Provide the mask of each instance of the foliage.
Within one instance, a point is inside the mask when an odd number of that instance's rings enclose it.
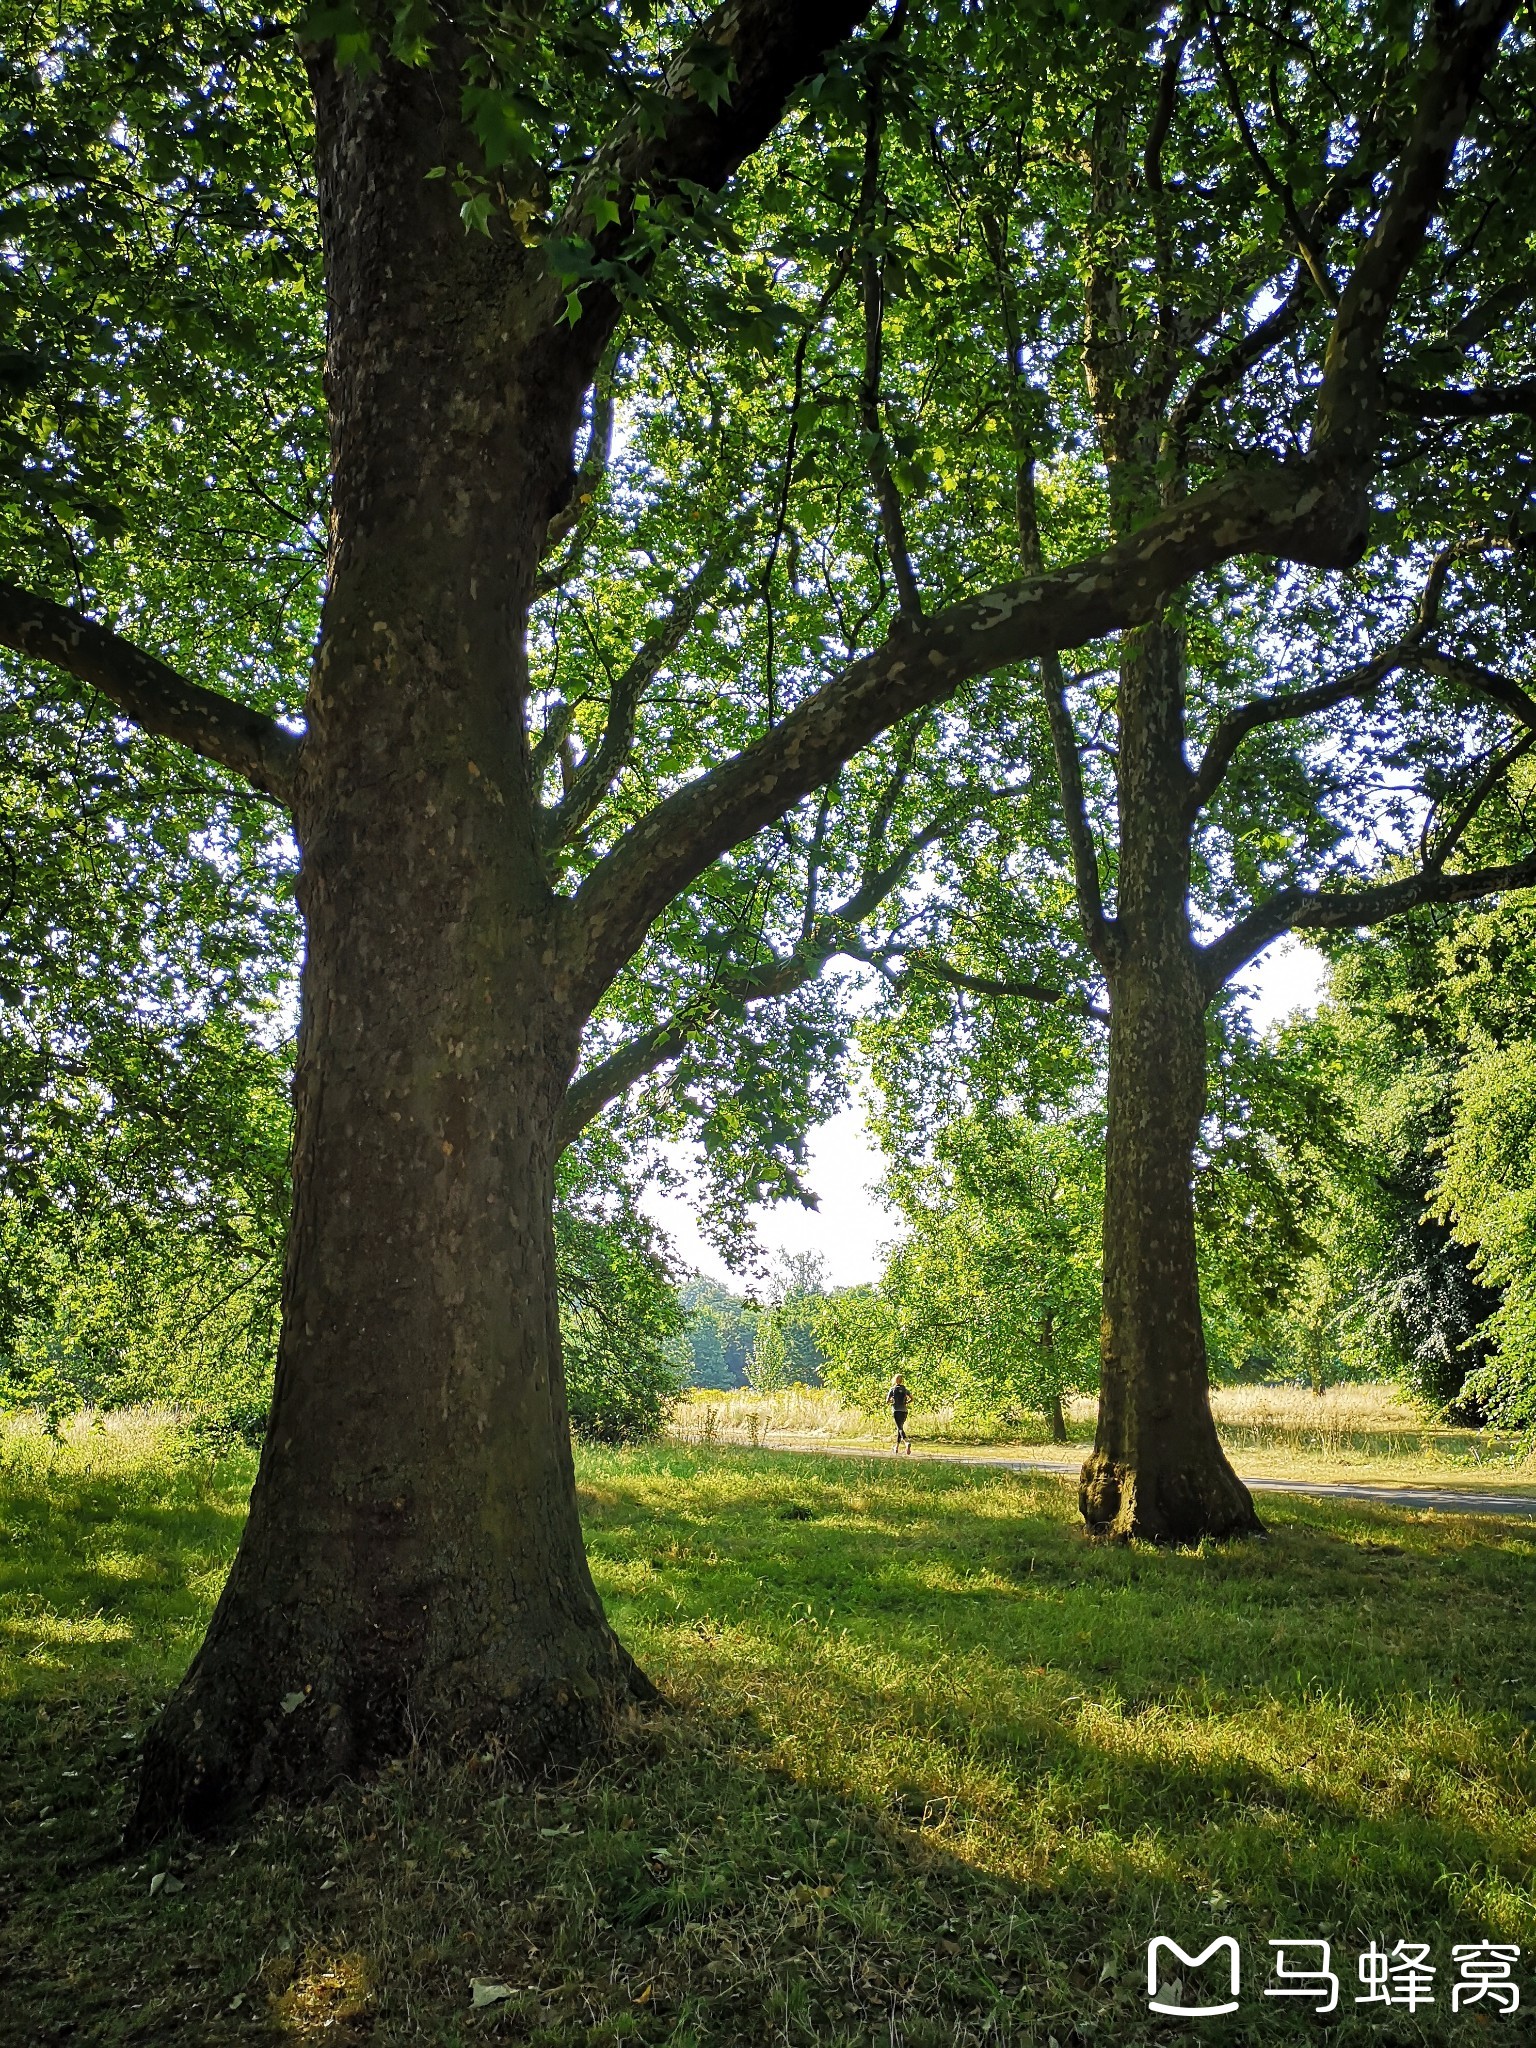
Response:
[[[47,1017],[57,1037],[0,1036],[0,1049],[36,1054],[33,1091],[12,1096],[8,1155],[0,1169],[0,1310],[0,1406],[40,1405],[53,1414],[153,1399],[238,1417],[253,1429],[269,1398],[287,1196],[288,1105],[286,1048],[267,1049],[253,1029],[221,1009],[204,1022],[158,1024],[148,1006],[130,1023],[114,1011],[81,1020],[62,1002]]]
[[[685,1380],[689,1363],[684,1316],[658,1231],[635,1205],[639,1187],[610,1139],[569,1147],[559,1162],[555,1224],[562,1341],[572,1431],[585,1440],[619,1445],[656,1435]]]
[[[840,1291],[829,1300],[820,1322],[827,1384],[869,1408],[878,1407],[896,1370],[901,1370],[921,1407],[953,1404],[967,1414],[1005,1417],[1025,1409],[1054,1414],[1062,1394],[1097,1386],[1102,1187],[1101,1132],[1096,1118],[1052,1124],[975,1115],[944,1126],[936,1138],[932,1163],[900,1167],[889,1176],[888,1189],[906,1226],[877,1288]]]
[[[824,1356],[818,1332],[822,1306],[828,1294],[826,1261],[818,1253],[779,1253],[770,1276],[768,1307],[759,1320],[759,1332],[749,1384],[762,1391],[772,1384],[815,1386],[821,1384]],[[775,1362],[770,1366],[763,1356],[765,1335],[771,1344]]]
[[[825,1263],[815,1254],[780,1254],[770,1275],[765,1300],[740,1295],[699,1275],[685,1283],[680,1297],[688,1317],[688,1339],[692,1356],[691,1385],[725,1391],[746,1385],[761,1391],[797,1384],[813,1386],[821,1381],[822,1353],[817,1333],[819,1310],[826,1291]]]
[[[786,1388],[791,1384],[792,1372],[789,1350],[779,1313],[772,1308],[759,1316],[753,1354],[747,1369],[747,1384],[755,1393],[772,1393]]]
[[[1466,1376],[1487,1353],[1483,1328],[1495,1298],[1476,1278],[1469,1253],[1432,1211],[1441,1150],[1453,1120],[1457,1045],[1443,978],[1444,958],[1435,932],[1399,929],[1336,951],[1328,1001],[1315,1022],[1296,1028],[1286,1055],[1334,1093],[1343,1142],[1325,1162],[1315,1258],[1303,1277],[1292,1316],[1304,1332],[1316,1372],[1388,1373],[1437,1408],[1459,1408]]]
[[[1321,0],[1297,16],[1093,17],[945,4],[834,54],[726,193],[589,190],[585,219],[554,226],[620,112],[646,134],[682,8],[467,10],[472,57],[460,105],[481,158],[443,166],[470,232],[545,253],[576,331],[611,290],[625,310],[589,401],[590,444],[531,615],[531,772],[551,816],[550,880],[580,884],[658,797],[772,731],[838,666],[887,646],[906,571],[927,611],[1016,574],[1031,517],[1050,563],[1309,444],[1347,270],[1369,237],[1425,81],[1429,16],[1377,21]],[[21,573],[266,710],[292,715],[315,634],[324,531],[321,311],[307,94],[293,42],[237,10],[121,0],[6,16],[4,101],[17,259],[4,269],[5,533]],[[586,1076],[613,1062],[629,1138],[697,1133],[714,1179],[708,1224],[731,1245],[753,1200],[800,1196],[805,1128],[843,1097],[842,1053],[859,1005],[832,960],[872,963],[886,991],[869,1035],[900,1121],[925,1138],[931,1107],[1067,1123],[1095,1107],[1102,967],[1074,909],[1074,844],[1033,667],[1005,664],[904,721],[662,908],[586,1034]],[[1396,307],[1368,552],[1346,573],[1245,558],[1202,571],[1172,609],[1184,650],[1179,712],[1196,755],[1240,706],[1325,680],[1338,694],[1248,731],[1198,824],[1189,907],[1201,932],[1434,855],[1454,868],[1477,842],[1458,820],[1475,794],[1513,826],[1511,694],[1466,681],[1515,670],[1530,647],[1524,413],[1481,397],[1527,377],[1530,199],[1512,144],[1531,125],[1531,44],[1512,36],[1458,159],[1445,210]],[[209,1243],[181,1292],[201,1304],[221,1259],[265,1260],[264,1209],[222,1139],[250,1044],[272,1059],[296,942],[285,894],[290,849],[254,802],[8,660],[2,684],[27,783],[0,820],[15,873],[92,860],[26,898],[24,1002],[56,1008],[5,1033],[3,1094],[48,1127],[22,1139],[48,1166],[1,1216],[17,1329],[79,1251],[35,1220],[67,1178],[79,1087],[101,1148],[160,1123],[153,1204],[182,1201]],[[1222,1021],[1199,1187],[1211,1349],[1232,1364],[1266,1344],[1305,1259],[1316,1157],[1259,1108],[1262,1060]],[[666,1353],[653,1250],[622,1205],[565,1220],[574,1380],[629,1353],[645,1377]],[[1410,1186],[1377,1263],[1410,1369],[1444,1384],[1475,1323],[1465,1261],[1407,1211],[1432,1191]],[[1121,723],[1113,639],[1097,639],[1062,677],[1104,887],[1118,886]],[[315,9],[305,29],[354,65],[432,60],[441,26],[415,2]],[[949,1249],[970,1276],[966,1326],[1014,1347],[1043,1298],[1015,1285],[980,1198]],[[73,1307],[25,1369],[81,1385],[118,1322]],[[1411,641],[1439,558],[1435,656],[1345,688],[1365,655]],[[696,45],[686,58],[697,105],[730,105],[731,59]],[[56,933],[78,934],[79,975],[57,998]],[[766,1324],[764,1372],[797,1328],[785,1301]],[[1133,396],[1151,408],[1124,446],[1105,421]]]
[[[1433,1405],[1467,1417],[1529,1425],[1532,1351],[1526,1304],[1530,1173],[1525,1075],[1536,1044],[1536,914],[1529,896],[1334,945],[1328,1000],[1315,1021],[1296,1027],[1275,1055],[1333,1100],[1339,1142],[1322,1147],[1314,1176],[1317,1251],[1303,1272],[1289,1312],[1331,1362],[1367,1375],[1386,1369]]]
[[[1305,1291],[1315,1277],[1321,1245],[1320,1220],[1340,1166],[1348,1157],[1343,1131],[1344,1111],[1327,1063],[1297,1049],[1307,1027],[1287,1026],[1261,1040],[1237,1005],[1227,1001],[1208,1018],[1208,1104],[1195,1161],[1196,1229],[1205,1335],[1213,1379],[1297,1378],[1319,1389],[1341,1376],[1335,1345],[1320,1339],[1316,1315],[1309,1314]]]
[[[1495,1290],[1498,1299],[1478,1331],[1479,1347],[1493,1355],[1461,1360],[1471,1366],[1460,1395],[1498,1424],[1536,1429],[1536,1044],[1529,1039],[1481,1050],[1467,1061],[1457,1076],[1455,1122],[1444,1148],[1445,1167],[1436,1192],[1439,1218],[1450,1223],[1459,1244],[1472,1248],[1474,1270],[1482,1291]]]
[[[692,1361],[691,1385],[725,1390],[745,1384],[756,1336],[756,1312],[744,1298],[713,1281],[697,1275],[684,1282],[679,1298],[687,1318],[688,1339]]]
[[[326,435],[320,388],[323,319],[305,78],[292,41],[241,6],[116,0],[41,10],[6,0],[0,12],[0,163],[12,201],[7,230],[14,254],[0,273],[0,522],[10,575],[67,590],[87,609],[100,604],[187,674],[227,677],[245,700],[289,715],[297,709],[316,622],[324,547]],[[197,811],[230,799],[218,777],[161,742],[115,727],[117,775],[100,785],[68,741],[82,717],[51,681],[6,663],[7,696],[21,678],[40,717],[35,749],[52,752],[61,784],[94,793],[79,822],[117,817],[120,785],[152,768]]]
[[[0,1408],[36,1407],[58,1419],[90,1405],[110,1410],[145,1401],[170,1403],[201,1418],[202,1427],[259,1441],[271,1399],[283,1230],[288,1202],[286,1060],[220,1018],[204,1033],[186,1077],[162,1063],[153,1078],[171,1098],[149,1092],[136,1103],[76,1084],[67,1126],[52,1102],[29,1106],[54,1116],[52,1142],[32,1156],[32,1178],[14,1177],[0,1209],[0,1256],[10,1314],[0,1352]],[[628,1442],[657,1432],[684,1377],[683,1319],[659,1235],[635,1206],[640,1184],[611,1140],[595,1137],[568,1149],[560,1162],[555,1215],[556,1256],[572,1428],[593,1441]],[[176,1150],[176,1178],[161,1178],[166,1126]]]
[[[444,1770],[425,1751],[306,1810],[274,1801],[253,1817],[237,1851],[183,1837],[126,1862],[116,1850],[135,1739],[196,1643],[237,1535],[253,1458],[193,1459],[174,1435],[128,1443],[120,1420],[58,1445],[8,1432],[0,1453],[0,1518],[15,1535],[0,1564],[0,1885],[6,1894],[0,2031],[111,2041],[127,2004],[146,2039],[185,2048],[237,2027],[447,2044],[464,2039],[471,1977],[510,1985],[499,2024],[536,2035],[661,2041],[682,2026],[720,2048],[758,2048],[767,2025],[793,2048],[902,2040],[935,2048],[1091,2031],[1120,2048],[1153,2048],[1167,2027],[1145,2011],[1145,1942],[1181,1897],[1168,1930],[1191,1952],[1224,1931],[1243,1942],[1244,2040],[1275,2048],[1296,2034],[1260,1975],[1275,1928],[1328,1929],[1342,1976],[1370,1938],[1432,1943],[1438,2003],[1401,2040],[1454,2048],[1489,2031],[1448,2004],[1449,1944],[1488,1939],[1536,1945],[1528,1884],[1535,1789],[1525,1729],[1536,1703],[1525,1639],[1508,1618],[1528,1595],[1531,1526],[1286,1501],[1266,1505],[1270,1543],[1195,1555],[1083,1546],[1065,1486],[1046,1476],[667,1449],[577,1452],[598,1588],[669,1697],[690,1707],[623,1733],[600,1769],[534,1787],[494,1753]],[[1336,2032],[1352,2048],[1381,2039],[1380,2019],[1346,2006]]]

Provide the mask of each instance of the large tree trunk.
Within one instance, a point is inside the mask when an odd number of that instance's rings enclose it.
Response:
[[[386,66],[382,75],[319,78],[320,176],[331,305],[328,381],[335,449],[332,565],[295,805],[307,939],[296,1086],[294,1188],[274,1410],[240,1550],[202,1650],[147,1740],[136,1832],[207,1819],[268,1789],[307,1793],[428,1733],[442,1747],[499,1736],[530,1766],[577,1757],[645,1684],[607,1626],[585,1562],[576,1506],[559,1345],[551,1213],[555,1117],[576,1060],[582,1018],[562,995],[561,919],[536,844],[523,734],[525,601],[568,454],[582,379],[538,378],[537,348],[508,330],[516,251],[465,232],[445,183],[424,173],[464,149],[443,127],[437,78]]]
[[[1192,1163],[1206,1094],[1203,990],[1188,920],[1189,848],[1182,738],[1183,647],[1176,627],[1160,621],[1127,636],[1122,666],[1119,783],[1121,861],[1110,1031],[1100,1409],[1094,1449],[1082,1472],[1080,1499],[1085,1522],[1095,1534],[1173,1543],[1253,1533],[1260,1528],[1250,1496],[1222,1452],[1211,1415],[1195,1246]]]
[[[1260,1528],[1249,1493],[1232,1470],[1218,1440],[1210,1408],[1196,1257],[1192,1180],[1194,1151],[1205,1095],[1203,1013],[1193,976],[1139,972],[1127,964],[1115,978],[1111,1031],[1104,1229],[1104,1281],[1100,1406],[1094,1450],[1081,1475],[1081,1508],[1090,1531],[1116,1537],[1178,1543],[1252,1533]]]
[[[512,943],[494,904],[479,911],[458,862],[432,862],[411,787],[400,776],[376,827],[399,826],[400,865],[312,854],[305,867],[310,929],[296,1123],[297,1201],[287,1261],[283,1330],[272,1418],[240,1550],[200,1654],[147,1740],[137,1832],[211,1820],[267,1790],[301,1794],[403,1749],[419,1734],[450,1750],[497,1736],[528,1766],[575,1760],[599,1740],[619,1705],[649,1690],[609,1630],[589,1575],[578,1522],[560,1358],[551,1225],[552,1125],[566,1047],[539,996],[536,958]]]

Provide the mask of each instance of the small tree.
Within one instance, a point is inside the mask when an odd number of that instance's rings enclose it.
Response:
[[[769,1393],[782,1390],[790,1385],[794,1376],[790,1351],[783,1326],[781,1311],[769,1309],[759,1317],[753,1354],[747,1369],[747,1383],[755,1393]]]

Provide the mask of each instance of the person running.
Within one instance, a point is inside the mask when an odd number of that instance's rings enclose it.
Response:
[[[910,1404],[910,1393],[898,1371],[885,1398],[885,1404],[891,1410],[895,1426],[895,1450],[897,1455],[904,1446],[910,1456],[912,1446],[905,1427]]]

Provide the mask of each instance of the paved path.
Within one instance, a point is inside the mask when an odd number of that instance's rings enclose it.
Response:
[[[1467,1515],[1536,1517],[1536,1491],[1529,1493],[1466,1491],[1419,1485],[1389,1486],[1240,1475],[1251,1490],[1359,1500],[1384,1506]],[[1081,1468],[1082,1459],[1000,1457],[974,1453],[923,1450],[919,1455],[926,1461],[1048,1473],[1075,1479]],[[805,1455],[890,1458],[894,1454],[882,1447],[800,1443],[764,1446]]]

